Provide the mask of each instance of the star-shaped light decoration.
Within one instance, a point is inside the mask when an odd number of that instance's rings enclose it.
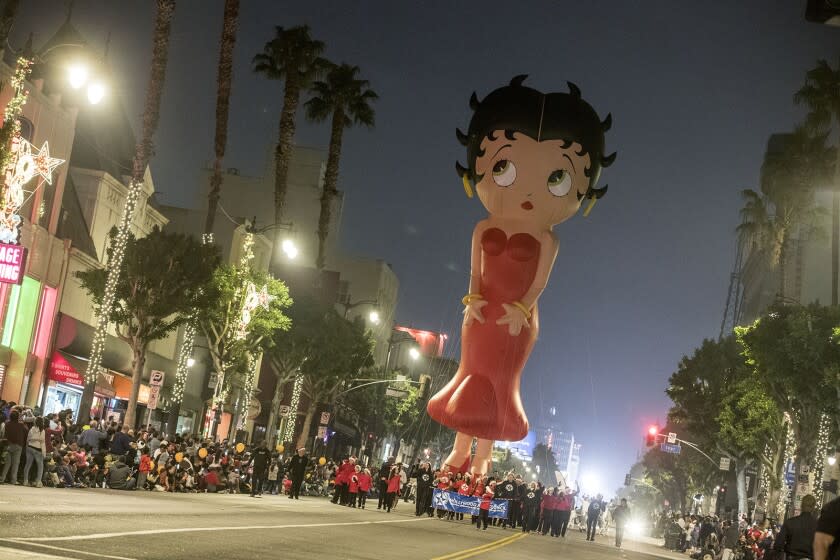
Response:
[[[50,157],[48,141],[44,141],[42,146],[38,153],[33,155],[35,166],[34,172],[41,176],[50,186],[52,183],[52,171],[66,161],[64,159]]]

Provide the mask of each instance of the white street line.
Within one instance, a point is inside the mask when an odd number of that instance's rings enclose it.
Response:
[[[160,534],[217,531],[231,531],[297,528],[322,527],[353,526],[394,523],[401,523],[425,521],[433,518],[424,517],[424,518],[405,519],[374,521],[345,522],[341,523],[332,522],[328,523],[240,526],[203,527],[162,529],[104,533],[98,533],[86,535],[77,535],[54,537],[22,537],[8,540],[30,543],[39,542],[64,541],[95,540],[127,536],[160,535]],[[107,557],[125,560],[120,557]]]
[[[7,541],[39,547],[66,552],[116,560],[135,560],[130,558],[125,557],[108,555],[80,550],[72,549],[37,543],[28,542],[24,543],[19,539],[2,539]],[[18,549],[13,549],[2,547],[0,552],[7,550],[14,551],[14,558],[21,558],[25,559],[30,558],[34,560],[44,559],[45,560],[57,559],[64,560],[72,560],[78,556],[71,557],[36,554]]]

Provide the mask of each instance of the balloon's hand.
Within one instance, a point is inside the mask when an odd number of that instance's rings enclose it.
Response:
[[[475,320],[484,325],[485,320],[481,310],[487,304],[487,300],[478,299],[474,299],[466,304],[463,313],[465,315],[464,324],[466,326],[470,325]]]
[[[495,323],[498,325],[507,325],[509,334],[512,336],[518,336],[522,330],[523,327],[529,329],[530,325],[525,314],[520,308],[515,305],[509,304],[502,304],[505,311],[505,314]]]

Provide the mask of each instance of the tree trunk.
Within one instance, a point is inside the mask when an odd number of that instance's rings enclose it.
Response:
[[[137,401],[146,359],[146,348],[145,344],[141,344],[133,348],[132,375],[132,383],[125,417],[122,423],[132,428],[136,428],[137,420],[136,415]]]
[[[786,289],[786,271],[787,267],[786,264],[788,244],[787,235],[781,240],[778,268],[779,277],[778,280],[778,288],[780,297],[784,300],[787,296]]]
[[[177,426],[178,420],[180,413],[180,403],[173,402],[171,405],[170,410],[168,414],[166,425],[166,433],[173,437],[177,434]]]
[[[337,186],[342,145],[342,139],[344,128],[345,116],[342,111],[338,110],[333,113],[331,134],[328,157],[324,179],[324,184],[320,204],[320,209],[318,233],[319,241],[318,255],[316,263],[317,270],[323,270],[326,259],[326,248],[331,218],[331,205],[334,197],[337,192]]]
[[[287,191],[287,180],[296,126],[296,117],[300,95],[300,86],[297,80],[287,78],[285,84],[284,102],[280,117],[278,137],[278,141],[275,151],[275,212],[274,223],[275,227],[274,244],[271,257],[272,271],[279,262],[279,251],[282,243],[283,233],[282,228]]]
[[[832,195],[832,231],[831,240],[832,266],[831,289],[831,298],[832,306],[838,306],[838,270],[840,270],[840,237],[840,147],[838,150],[838,157],[835,188]]]
[[[300,433],[297,439],[296,448],[306,447],[312,422],[316,411],[317,406],[315,402],[311,402],[306,412],[303,425]]]
[[[273,398],[272,399],[271,407],[266,429],[266,438],[269,449],[273,449],[277,441],[277,427],[279,415],[279,408],[281,405],[283,393],[283,384],[281,381],[279,376],[276,376],[276,384]]]
[[[82,396],[80,402],[78,414],[76,419],[76,423],[83,425],[88,423],[90,416],[90,412],[93,402],[95,387],[95,381],[90,383],[85,383]]]
[[[210,182],[210,192],[208,196],[208,211],[205,223],[205,234],[212,234],[222,184],[221,163],[225,153],[226,146],[233,64],[232,57],[235,44],[239,6],[239,0],[225,0],[223,29],[221,38],[217,80],[216,123],[214,148],[215,156],[213,171]]]
[[[746,514],[748,507],[746,479],[746,472],[747,466],[745,461],[740,460],[736,462],[736,485],[738,501],[738,514]]]

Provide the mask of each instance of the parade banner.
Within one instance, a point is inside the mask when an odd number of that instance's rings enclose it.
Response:
[[[455,492],[436,489],[433,490],[432,508],[461,513],[475,515],[479,515],[481,498],[461,495]],[[509,501],[500,499],[492,499],[488,516],[503,519],[508,518],[508,507]]]

